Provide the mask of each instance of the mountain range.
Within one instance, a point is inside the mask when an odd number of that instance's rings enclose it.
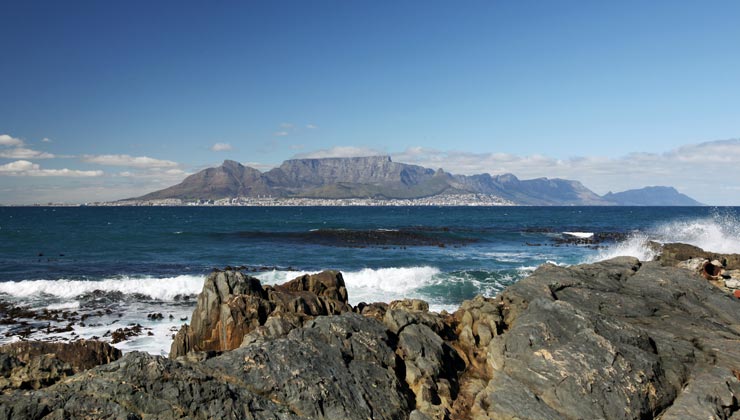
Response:
[[[228,159],[219,167],[208,168],[189,176],[179,184],[133,199],[140,200],[180,199],[186,201],[240,197],[284,197],[333,199],[348,198],[409,199],[458,194],[478,194],[493,195],[520,205],[702,205],[670,187],[651,187],[600,196],[574,180],[541,178],[521,180],[512,174],[493,175],[487,174],[469,175],[457,175],[416,165],[393,162],[389,155],[345,158],[295,159],[285,161],[279,167],[263,172]]]

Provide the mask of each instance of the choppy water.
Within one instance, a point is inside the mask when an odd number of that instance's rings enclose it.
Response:
[[[0,301],[40,311],[44,309],[89,314],[83,322],[74,322],[70,331],[33,331],[31,338],[105,337],[108,332],[135,322],[144,326],[146,334],[116,345],[124,350],[137,349],[159,354],[168,351],[171,335],[191,312],[195,302],[182,299],[199,293],[205,276],[213,267],[248,266],[264,283],[280,283],[306,272],[334,269],[343,271],[351,303],[394,300],[408,296],[428,300],[434,310],[454,310],[459,303],[478,294],[492,296],[546,262],[568,265],[623,255],[651,258],[646,240],[687,242],[717,252],[740,252],[740,208],[521,207],[483,207],[441,208],[420,207],[290,208],[206,207],[140,208],[81,208],[0,208]],[[0,342],[17,340],[23,332],[22,325],[0,325]],[[592,235],[619,239],[592,246],[560,242],[569,238],[587,238]],[[165,320],[149,320],[147,313],[163,313]],[[68,323],[48,321],[50,327]]]

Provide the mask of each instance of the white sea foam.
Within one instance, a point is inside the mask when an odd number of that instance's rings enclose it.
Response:
[[[357,271],[343,271],[342,273],[351,303],[356,304],[360,302],[389,302],[396,299],[411,298],[424,298],[415,290],[428,285],[435,284],[435,276],[440,275],[440,270],[434,267],[422,266],[424,267],[397,267],[373,269],[367,268]],[[275,270],[259,273],[253,275],[266,284],[281,284],[304,274],[313,274],[317,272],[293,271],[282,271]]]
[[[305,274],[314,274],[318,272],[304,271],[290,271],[272,270],[253,274],[251,272],[250,275],[257,278],[264,284],[272,285],[281,284],[294,279]]]
[[[697,246],[707,251],[723,253],[740,253],[740,220],[736,215],[716,212],[710,217],[699,219],[673,221],[656,227],[651,234],[655,239],[661,242],[681,242]]]
[[[644,232],[633,233],[626,240],[609,247],[588,259],[588,262],[599,261],[619,256],[632,256],[644,260],[652,260],[655,256],[655,251],[648,245],[648,241],[654,241],[662,243],[680,242],[690,244],[701,248],[707,251],[723,253],[740,253],[740,220],[737,216],[732,214],[716,212],[709,217],[683,220],[676,220],[660,224]]]
[[[53,304],[46,305],[46,309],[51,310],[74,310],[79,308],[80,306],[80,302],[78,301],[69,301],[65,302]]]
[[[636,233],[631,235],[625,240],[601,250],[595,255],[587,258],[585,262],[592,262],[601,261],[621,256],[629,256],[637,258],[642,261],[648,261],[653,259],[656,255],[656,251],[648,246],[649,236],[645,234]]]
[[[398,299],[409,298],[424,298],[416,289],[435,283],[435,277],[441,272],[438,268],[426,266],[420,267],[401,267],[372,269],[368,268],[358,271],[343,273],[351,304],[362,302],[375,302],[379,301],[388,302]]]
[[[595,234],[591,232],[562,232],[562,234],[573,237],[586,239],[588,238],[592,238]]]
[[[146,277],[142,278],[130,277],[125,277],[97,280],[30,280],[14,282],[0,282],[0,292],[15,297],[22,298],[35,297],[46,295],[62,298],[72,298],[95,290],[116,291],[126,294],[142,294],[154,299],[169,301],[179,294],[198,294],[202,289],[204,280],[202,276],[183,275],[169,278],[158,278]]]

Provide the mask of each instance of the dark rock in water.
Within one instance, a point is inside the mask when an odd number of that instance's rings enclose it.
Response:
[[[303,234],[305,240],[320,244],[332,246],[362,247],[379,246],[438,246],[443,247],[447,244],[465,245],[476,241],[472,238],[465,238],[448,234],[449,229],[439,232],[423,232],[419,230],[411,229],[389,230],[368,230],[320,229]]]
[[[121,328],[117,329],[111,333],[111,342],[114,344],[121,342],[140,335],[143,333],[144,327],[139,324],[134,324],[126,327]]]
[[[151,313],[147,315],[147,319],[155,321],[159,320],[163,320],[164,319],[164,315],[161,313]]]
[[[290,325],[299,326],[306,320],[316,316],[338,314],[351,311],[351,307],[347,303],[347,294],[343,279],[340,273],[333,271],[327,271],[314,275],[305,275],[279,286],[262,286],[259,280],[237,271],[213,272],[206,280],[192,316],[190,326],[183,326],[176,336],[171,348],[170,357],[182,356],[193,350],[198,351],[218,351],[231,350],[240,346],[248,333],[265,324],[270,316],[278,316],[284,318]]]
[[[116,360],[121,357],[121,351],[103,342],[88,340],[80,340],[69,343],[37,342],[19,342],[0,346],[0,391],[10,389],[36,389],[53,384],[62,379],[84,370]]]

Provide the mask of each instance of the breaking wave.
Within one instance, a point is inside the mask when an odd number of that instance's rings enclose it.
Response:
[[[112,278],[100,280],[29,280],[14,282],[0,282],[0,292],[17,298],[39,297],[44,295],[61,298],[73,298],[97,290],[109,292],[121,292],[125,294],[140,294],[156,300],[171,301],[178,295],[191,295],[200,293],[203,286],[204,276],[181,275],[176,277],[164,278],[142,277],[143,278],[129,277]]]
[[[721,253],[740,253],[740,217],[735,213],[715,211],[709,217],[691,219],[677,220],[659,224],[643,232],[634,232],[624,241],[618,243],[600,252],[589,260],[599,261],[619,256],[632,256],[644,260],[652,260],[657,252],[649,246],[649,241],[664,243],[680,242],[696,246],[706,251]]]

